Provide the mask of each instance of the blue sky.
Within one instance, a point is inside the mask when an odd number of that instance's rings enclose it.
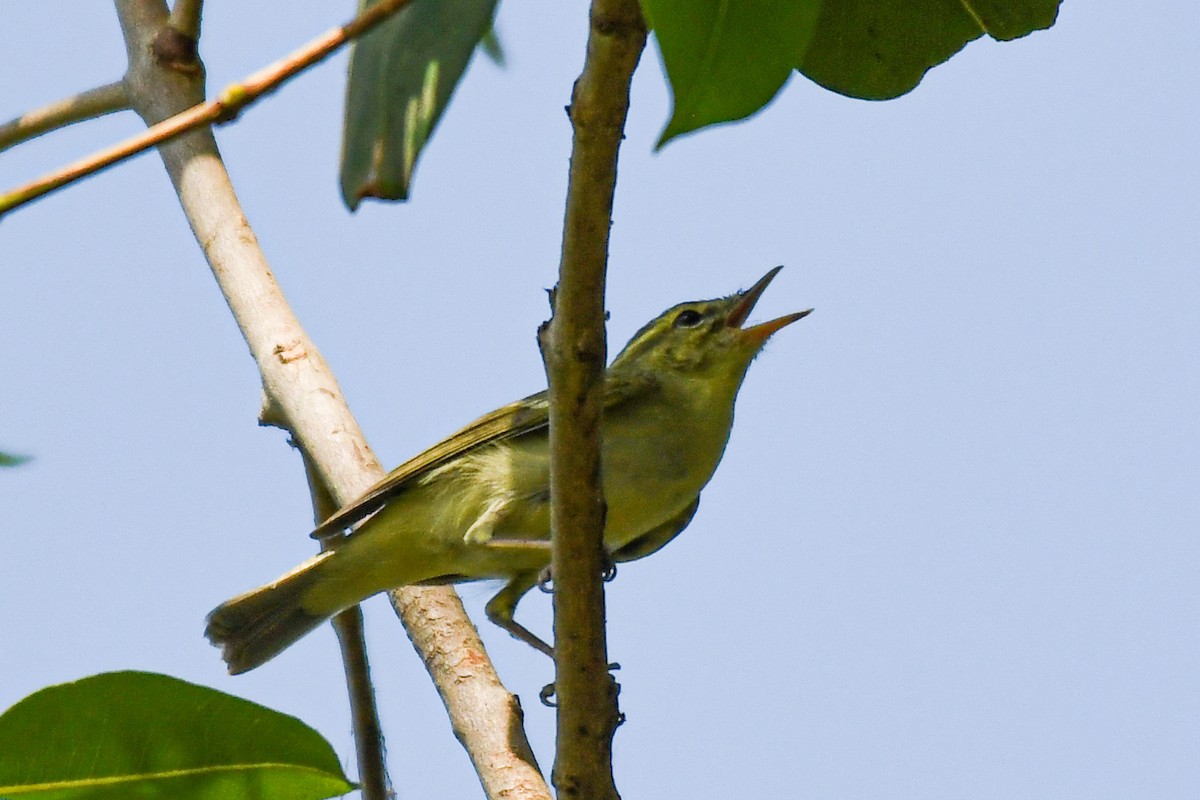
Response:
[[[618,185],[610,269],[610,352],[663,307],[744,288],[775,264],[787,265],[759,306],[757,320],[812,306],[817,312],[778,335],[748,374],[728,452],[689,531],[652,559],[625,567],[609,589],[610,644],[629,721],[616,735],[617,783],[627,797],[978,798],[1184,797],[1194,792],[1200,743],[1200,416],[1197,144],[1195,8],[1066,3],[1056,28],[1010,44],[976,42],[901,100],[874,104],[835,96],[797,77],[762,115],[651,150],[669,111],[656,53],[648,50],[637,75]],[[310,511],[301,465],[280,432],[257,428],[258,377],[154,155],[147,155],[6,218],[0,228],[0,449],[34,454],[32,464],[0,473],[0,708],[45,685],[130,667],[165,672],[283,709],[321,730],[353,764],[339,658],[331,631],[321,630],[258,671],[231,679],[202,635],[204,613],[224,598],[270,579],[312,553]],[[380,459],[395,465],[482,412],[545,386],[534,337],[557,267],[570,131],[562,109],[582,61],[583,4],[506,4],[498,20],[510,66],[476,60],[420,164],[408,206],[367,205],[353,217],[339,205],[336,175],[345,56],[333,57],[217,133],[249,217],[292,303],[331,365]],[[0,44],[5,81],[0,118],[120,75],[125,54],[110,5],[57,1],[6,9]],[[365,605],[393,778],[405,797],[475,797],[477,783],[389,606],[379,597]],[[351,11],[266,1],[249,8],[209,3],[202,47],[212,91],[291,50]],[[542,766],[552,763],[553,714],[536,703],[551,665],[482,620],[489,586],[462,590],[507,686],[520,695]],[[0,155],[0,182],[10,186],[139,129],[130,113],[65,131]],[[520,617],[548,632],[549,601],[532,595]]]

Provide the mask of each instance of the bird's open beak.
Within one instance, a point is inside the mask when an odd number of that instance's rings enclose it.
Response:
[[[746,328],[741,328],[763,292],[783,267],[777,266],[771,270],[750,288],[741,294],[741,298],[729,313],[726,322],[728,327],[740,329],[745,336],[759,342],[764,341],[778,330],[810,314],[813,308],[791,314]]]

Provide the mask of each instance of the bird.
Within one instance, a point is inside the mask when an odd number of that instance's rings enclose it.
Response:
[[[325,543],[324,550],[270,583],[223,602],[207,615],[206,637],[221,650],[230,674],[240,674],[264,664],[329,618],[375,594],[401,586],[439,585],[498,578],[507,582],[485,607],[487,617],[517,638],[553,657],[553,648],[514,619],[517,603],[546,576],[550,559],[549,406],[545,390],[488,413],[393,470],[372,488],[321,523],[311,535]],[[697,511],[701,490],[709,483],[724,453],[732,426],[735,401],[749,366],[772,334],[811,313],[811,308],[748,327],[744,325],[756,303],[782,267],[775,267],[748,289],[717,299],[678,303],[640,328],[602,374],[601,463],[606,509],[604,545],[611,564],[636,560],[657,552],[689,525]]]

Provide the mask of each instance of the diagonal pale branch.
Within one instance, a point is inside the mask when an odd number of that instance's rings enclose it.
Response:
[[[630,82],[648,36],[637,0],[592,0],[585,65],[575,84],[570,109],[573,137],[559,282],[553,300],[553,317],[539,333],[549,381],[550,413],[552,562],[558,723],[553,781],[561,796],[607,799],[618,797],[612,773],[612,738],[621,719],[617,704],[617,686],[608,669],[604,622],[604,502],[600,480],[601,383],[606,359],[604,316],[605,280],[618,154],[628,110]]]
[[[287,303],[237,199],[210,129],[188,132],[158,147],[183,209],[259,369],[267,399],[267,417],[280,421],[289,429],[338,505],[346,503],[382,476],[383,472],[347,407],[333,374]],[[515,698],[503,688],[456,594],[449,588],[402,589],[403,621],[444,700],[453,725],[476,767],[489,798],[549,800],[550,794],[529,752]],[[156,62],[150,45],[168,21],[163,0],[116,0],[130,64],[127,81],[133,106],[150,126],[196,104],[203,95],[203,75],[183,75]]]
[[[487,658],[482,642],[474,626],[459,624],[458,617],[462,613],[459,598],[452,590],[435,593],[407,587],[388,594],[394,609],[405,621],[405,628],[415,648],[421,655],[430,674],[437,676],[435,684],[448,713],[455,736],[465,748],[479,777],[487,798],[494,800],[551,800],[550,791],[540,771],[523,729],[523,712],[518,698],[506,690],[489,663],[481,664],[477,660]]]
[[[205,102],[202,95],[192,105],[158,121],[142,133],[0,195],[0,216],[74,182],[200,127],[231,121],[246,107],[299,73],[323,60],[345,44],[369,31],[413,0],[380,0],[346,24],[324,33],[284,58],[225,88],[216,99]]]
[[[26,113],[0,125],[0,152],[20,143],[57,129],[129,108],[129,103],[122,81],[116,81],[55,102]]]

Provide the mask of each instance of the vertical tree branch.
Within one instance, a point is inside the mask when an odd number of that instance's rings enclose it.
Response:
[[[601,386],[606,359],[604,316],[605,276],[618,152],[628,110],[630,82],[646,41],[646,29],[637,0],[592,0],[585,66],[575,85],[570,109],[573,137],[559,282],[551,321],[543,327],[540,337],[549,380],[555,648],[558,707],[557,744],[553,781],[562,798],[617,798],[611,763],[612,738],[621,717],[616,702],[617,687],[608,669],[604,623],[604,593],[601,575],[608,559],[603,547],[604,505],[600,480]]]
[[[266,416],[282,422],[308,457],[335,501],[344,505],[384,474],[346,405],[334,376],[288,306],[239,204],[209,128],[202,127],[163,144],[158,148],[189,222],[260,371],[268,407]],[[549,799],[549,792],[529,752],[519,714],[497,712],[486,718],[473,717],[474,705],[485,694],[493,709],[504,709],[513,699],[500,683],[482,645],[462,650],[476,633],[452,588],[402,589],[406,603],[402,619],[444,699],[455,728],[478,769],[496,769],[498,774],[480,775],[491,797]],[[115,0],[130,63],[126,81],[133,106],[150,126],[204,100],[203,71],[184,72],[158,63],[151,45],[168,20],[164,0]],[[457,669],[440,669],[450,652],[457,652]],[[464,670],[477,679],[473,683],[463,678]]]

